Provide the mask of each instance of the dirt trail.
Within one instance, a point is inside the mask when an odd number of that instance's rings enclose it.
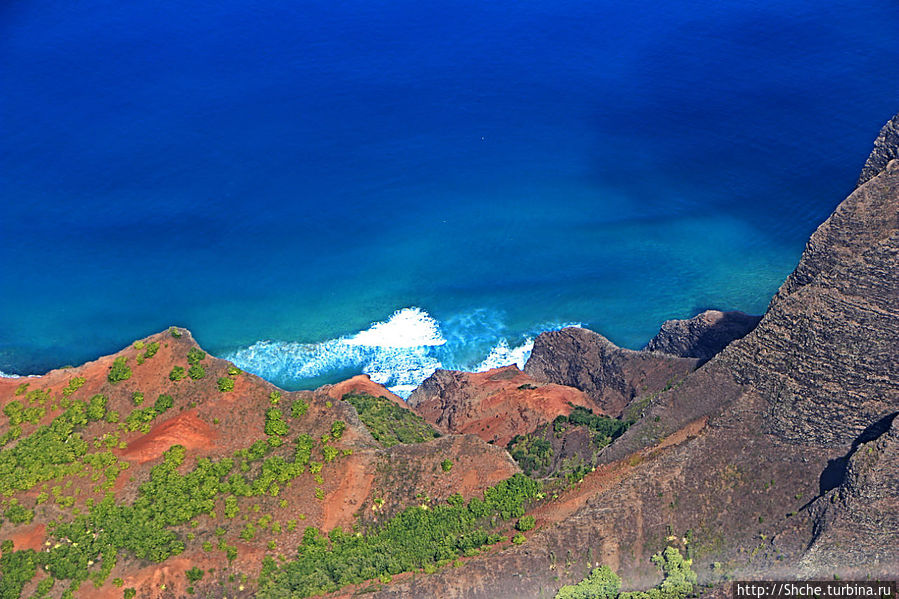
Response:
[[[540,506],[531,513],[536,517],[538,526],[563,521],[584,506],[589,499],[611,488],[627,476],[643,462],[654,457],[669,448],[678,445],[699,434],[707,424],[707,416],[690,423],[662,440],[656,445],[642,449],[631,454],[626,458],[601,466],[584,477],[581,483],[566,491],[556,500]]]

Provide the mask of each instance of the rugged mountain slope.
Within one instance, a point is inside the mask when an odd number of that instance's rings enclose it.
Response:
[[[897,114],[881,129],[874,143],[874,148],[866,161],[856,186],[860,186],[884,170],[890,161],[899,157],[899,114]]]
[[[581,391],[561,385],[539,383],[519,370],[515,364],[481,373],[472,373],[438,370],[421,384],[408,399],[408,404],[417,413],[444,432],[474,434],[485,440],[503,447],[516,435],[529,433],[542,424],[552,421],[557,416],[570,414],[574,404],[598,410],[597,404]]]
[[[645,349],[676,356],[697,358],[706,361],[719,353],[730,343],[745,336],[757,325],[762,317],[750,315],[737,311],[724,312],[717,310],[707,310],[689,319],[683,320],[668,320],[663,323],[659,333],[649,341]]]
[[[600,456],[600,467],[556,501],[535,508],[539,529],[524,545],[496,556],[473,558],[460,569],[406,582],[377,593],[375,597],[547,597],[563,583],[575,581],[598,563],[608,564],[623,576],[626,588],[643,587],[658,581],[647,557],[668,544],[677,544],[692,555],[702,580],[713,583],[730,577],[890,577],[898,573],[895,466],[895,423],[884,433],[883,426],[899,409],[899,161],[894,160],[879,174],[857,189],[813,235],[795,272],[782,287],[758,326],[677,385],[652,400],[643,418]],[[540,362],[560,373],[571,369],[560,350]],[[597,376],[573,354],[583,381]],[[567,344],[577,350],[577,339]]]
[[[681,378],[694,369],[697,363],[696,359],[675,357],[644,351],[640,352],[619,348],[600,334],[581,328],[567,328],[562,330],[543,333],[535,340],[533,351],[524,368],[524,372],[536,380],[574,387],[583,391],[596,403],[601,412],[614,416],[620,416],[628,404],[636,397],[663,389],[666,385]]]
[[[760,390],[769,402],[767,429],[785,440],[835,446],[848,444],[869,425],[896,408],[899,398],[899,243],[896,196],[899,185],[899,163],[893,162],[885,171],[856,190],[811,237],[800,262],[774,298],[764,319],[743,343],[733,344],[720,357],[741,380]]]
[[[252,596],[264,555],[294,554],[308,525],[328,531],[386,519],[427,494],[429,501],[441,501],[458,492],[467,500],[519,471],[507,453],[470,436],[449,436],[412,446],[383,447],[374,440],[349,403],[334,398],[347,390],[390,394],[366,378],[312,392],[288,393],[201,351],[186,330],[174,329],[137,342],[117,354],[75,368],[52,371],[45,376],[0,380],[0,438],[0,540],[5,541],[0,558],[0,589],[5,597],[29,596],[57,579],[50,596],[59,596],[74,579],[90,578],[72,586],[76,597],[122,597],[125,589],[134,589],[140,597],[184,597],[192,590],[203,596]],[[195,568],[206,573],[190,581],[187,572]],[[440,467],[448,459],[453,468]]]

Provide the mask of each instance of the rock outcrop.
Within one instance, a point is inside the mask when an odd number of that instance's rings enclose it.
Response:
[[[812,541],[799,562],[799,570],[813,574],[828,570],[846,569],[846,565],[858,567],[852,574],[863,577],[865,570],[873,568],[896,572],[899,565],[899,422],[893,414],[883,421],[888,430],[873,439],[854,446],[846,458],[836,462],[844,470],[841,484],[816,500],[809,510],[807,518],[813,529]]]
[[[445,433],[473,434],[488,442],[504,447],[516,435],[529,433],[560,415],[568,415],[575,404],[597,410],[599,406],[583,392],[575,388],[549,383],[539,383],[519,370],[517,366],[513,365],[479,373],[438,370],[421,384],[408,399],[408,404],[416,413]]]
[[[617,417],[621,415],[628,404],[639,396],[653,393],[682,378],[696,367],[698,359],[674,357],[657,353],[619,348],[601,335],[587,329],[572,327],[560,330],[543,333],[536,338],[533,350],[523,371],[536,380],[574,387],[583,391],[597,404],[601,412]]]
[[[658,334],[650,340],[644,349],[681,357],[697,358],[704,362],[721,352],[731,342],[741,338],[753,330],[760,320],[762,316],[749,315],[739,311],[731,311],[707,310],[689,319],[681,320],[668,320],[663,323]]]
[[[883,171],[890,161],[899,157],[899,113],[884,125],[874,143],[874,148],[865,163],[856,186],[860,186]]]
[[[647,405],[645,416],[600,455],[597,469],[578,486],[536,511],[539,527],[523,546],[506,550],[501,555],[476,557],[454,571],[391,586],[372,597],[418,597],[499,598],[552,596],[561,584],[573,582],[601,562],[621,573],[625,588],[643,588],[659,580],[647,558],[672,542],[690,550],[701,581],[714,583],[737,577],[762,579],[854,577],[891,578],[899,571],[899,502],[897,414],[899,399],[899,160],[894,160],[858,188],[813,235],[795,271],[782,286],[757,327]],[[621,395],[624,367],[608,368],[618,354],[597,334],[567,330],[545,337],[525,370],[536,378],[545,375],[601,396],[608,388]]]

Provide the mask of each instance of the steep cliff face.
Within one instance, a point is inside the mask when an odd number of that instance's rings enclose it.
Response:
[[[884,170],[886,166],[890,161],[899,157],[899,113],[883,127],[875,141],[873,150],[869,156],[861,172],[857,185],[860,186]]]
[[[535,341],[533,350],[523,371],[536,380],[574,387],[583,391],[597,404],[602,412],[612,416],[620,416],[628,404],[638,396],[653,393],[682,378],[694,369],[698,361],[692,358],[682,358],[644,351],[640,352],[619,348],[601,335],[586,329],[574,327],[540,334]]]
[[[874,569],[896,572],[899,565],[899,424],[894,415],[888,418],[890,428],[878,437],[855,446],[846,460],[841,484],[815,501],[804,518],[812,527],[812,541],[799,562],[799,570],[811,573],[855,567],[853,574],[864,575],[864,570]]]
[[[899,410],[899,160],[894,160],[847,198],[812,237],[794,273],[786,281],[755,329],[648,404],[643,418],[601,454],[598,469],[553,502],[537,508],[538,529],[524,545],[496,556],[475,557],[459,569],[387,588],[373,597],[452,597],[479,598],[546,597],[602,562],[622,574],[625,588],[645,587],[658,581],[647,557],[672,542],[690,550],[702,581],[719,582],[731,577],[776,578],[780,577],[893,576],[899,569],[899,492],[896,424],[873,438],[870,433]],[[563,331],[547,337],[527,373],[569,383],[601,397],[606,389],[622,396],[623,367],[608,369],[614,350],[588,332]]]
[[[731,342],[743,337],[755,328],[761,318],[738,311],[723,312],[718,310],[707,310],[689,319],[683,320],[668,320],[663,323],[658,334],[650,340],[645,349],[675,356],[695,358],[706,361],[719,353]]]
[[[893,411],[899,403],[899,206],[899,161],[892,161],[881,174],[855,190],[813,234],[798,265],[772,301],[767,314],[753,332],[724,351],[719,358],[736,374],[739,380],[760,390],[769,402],[767,428],[782,439],[831,446],[847,445],[873,422]]]

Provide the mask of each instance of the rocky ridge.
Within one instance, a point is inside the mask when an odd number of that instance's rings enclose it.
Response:
[[[601,335],[584,328],[571,327],[556,331],[543,333],[536,338],[531,355],[525,365],[524,372],[535,380],[574,387],[581,390],[596,403],[600,411],[611,416],[621,416],[627,405],[639,396],[661,390],[667,385],[684,377],[696,367],[698,359],[677,357],[654,352],[636,351],[620,348]]]
[[[762,317],[750,315],[738,311],[707,310],[689,319],[681,320],[668,320],[663,323],[658,334],[649,341],[645,348],[647,351],[658,352],[681,357],[697,358],[704,362],[721,352],[731,342],[741,338],[753,330]]]
[[[597,564],[607,564],[622,574],[626,588],[644,588],[659,581],[647,557],[672,542],[691,554],[702,581],[712,584],[734,578],[773,578],[892,577],[899,571],[897,505],[895,415],[899,408],[899,161],[894,159],[857,189],[813,235],[796,269],[782,287],[755,329],[648,403],[644,417],[600,455],[598,469],[557,501],[537,509],[539,529],[525,545],[491,558],[475,558],[456,571],[393,586],[374,597],[426,597],[438,592],[445,597],[549,597],[562,584],[576,581]],[[601,393],[608,385],[620,393],[622,377],[584,363],[581,339],[596,340],[597,334],[561,332],[558,346],[570,351],[539,351],[534,368]],[[597,339],[595,357],[611,350]],[[880,138],[890,140],[890,124]],[[872,161],[884,152],[880,143]]]

